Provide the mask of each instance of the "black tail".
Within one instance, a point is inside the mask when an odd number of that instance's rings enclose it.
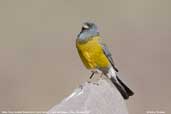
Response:
[[[130,95],[131,96],[134,95],[134,92],[130,89],[120,80],[118,76],[115,77],[118,79],[116,79],[113,77],[110,78],[112,82],[116,87],[123,97],[124,99],[128,99]]]

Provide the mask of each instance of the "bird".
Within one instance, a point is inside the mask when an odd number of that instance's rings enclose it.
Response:
[[[119,71],[116,67],[113,60],[111,52],[110,53],[109,49],[105,43],[103,42],[98,29],[95,23],[91,22],[86,22],[84,23],[83,24],[80,32],[77,36],[76,41],[76,47],[79,55],[85,67],[92,72],[92,73],[90,77],[91,79],[95,73],[100,73],[105,76],[108,77],[117,89],[125,100],[127,100],[130,96],[134,95],[134,93],[119,77],[117,73]]]

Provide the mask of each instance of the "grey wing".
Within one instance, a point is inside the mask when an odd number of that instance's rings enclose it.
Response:
[[[112,55],[109,50],[107,46],[106,45],[101,43],[102,48],[104,53],[110,62],[115,71],[118,72],[119,70],[115,67],[114,62],[112,58]]]

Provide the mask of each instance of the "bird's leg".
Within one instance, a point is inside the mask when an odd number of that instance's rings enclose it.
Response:
[[[95,72],[92,71],[92,73],[90,77],[88,78],[90,79],[94,76]]]

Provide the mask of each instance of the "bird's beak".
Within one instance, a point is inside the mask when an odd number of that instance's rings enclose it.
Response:
[[[83,27],[83,29],[88,29],[89,27],[89,26],[85,24],[81,27]]]

